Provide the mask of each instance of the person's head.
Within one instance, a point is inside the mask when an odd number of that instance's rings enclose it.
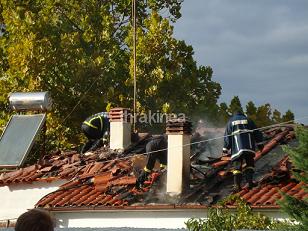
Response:
[[[18,217],[15,227],[15,231],[53,231],[54,229],[54,224],[53,220],[47,212],[39,209],[33,209],[24,213]]]

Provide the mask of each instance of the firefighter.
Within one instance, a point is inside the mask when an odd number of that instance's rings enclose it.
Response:
[[[160,164],[160,170],[162,171],[166,169],[167,165],[167,136],[166,134],[155,137],[153,137],[153,139],[147,143],[146,148],[146,153],[148,153],[147,158],[146,165],[137,180],[136,183],[137,188],[140,188],[147,179],[149,175],[154,167],[156,160],[158,160]],[[201,137],[201,135],[200,134],[196,132],[192,137],[191,142],[195,142],[200,141]],[[192,144],[192,149],[196,150],[196,153],[198,149],[198,155],[202,147],[198,144],[194,144],[193,146]]]
[[[257,145],[259,150],[262,151],[264,147],[262,143],[263,139],[262,133],[256,129],[256,126],[254,122],[246,117],[241,111],[237,111],[229,120],[226,127],[224,141],[223,153],[227,154],[230,149],[231,151],[231,158],[232,172],[234,176],[234,184],[233,189],[235,193],[241,190],[241,186],[242,176],[244,174],[247,182],[250,189],[257,185],[253,182],[254,168],[254,161],[256,146]],[[245,169],[242,169],[243,161],[245,161],[246,165]]]
[[[94,151],[108,141],[110,126],[108,114],[107,112],[102,112],[93,115],[87,118],[82,124],[81,129],[85,135],[88,139],[87,143],[84,145],[81,151],[81,155],[89,151]],[[103,140],[100,139],[103,138]]]
[[[160,169],[162,170],[166,169],[167,165],[167,136],[166,134],[154,137],[147,143],[146,148],[146,153],[148,153],[146,163],[146,165],[136,181],[136,187],[139,188],[143,185],[144,181],[146,181],[149,175],[154,167],[156,160],[158,160],[160,164]]]

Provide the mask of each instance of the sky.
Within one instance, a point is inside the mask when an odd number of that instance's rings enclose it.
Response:
[[[188,44],[193,46],[198,65],[211,66],[214,72],[213,80],[220,83],[222,87],[222,94],[219,101],[229,104],[233,96],[238,96],[244,106],[250,99],[258,106],[269,102],[272,107],[284,113],[289,109],[295,113],[295,118],[299,118],[308,117],[308,0],[302,0],[185,0],[182,6],[182,16],[174,25],[174,32],[177,39],[184,40]],[[308,119],[306,118],[302,122],[308,125]]]

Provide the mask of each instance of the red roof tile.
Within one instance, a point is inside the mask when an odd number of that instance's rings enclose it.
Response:
[[[247,189],[243,189],[239,194],[242,198],[246,200],[250,205],[254,206],[254,205],[258,206],[267,205],[278,206],[277,202],[281,197],[282,199],[282,195],[279,191],[284,192],[299,199],[302,199],[306,196],[308,196],[308,193],[304,192],[303,187],[302,189],[303,183],[299,183],[291,182],[287,184],[269,185],[261,186],[257,188],[247,191]]]
[[[23,168],[10,172],[3,173],[0,177],[0,186],[3,185],[13,184],[20,183],[31,183],[34,181],[39,181],[43,179],[50,181],[55,180],[61,178],[69,178],[76,173],[78,169],[75,165],[80,161],[79,154],[76,154],[76,152],[70,152],[64,153],[61,156],[57,155],[51,157],[47,156],[38,164]]]
[[[77,179],[65,184],[57,191],[46,196],[39,201],[36,206],[41,207],[56,207],[75,206],[80,207],[84,206],[113,205],[113,206],[127,204],[123,196],[124,195],[132,194],[128,191],[133,189],[136,182],[135,176],[129,176],[132,172],[132,167],[131,162],[127,160],[121,161],[111,160],[113,161],[91,163],[83,169]],[[108,189],[112,189],[117,187],[126,187],[127,189],[125,193],[117,192],[107,192]]]
[[[160,174],[155,172],[151,175],[151,179],[145,182],[146,186],[143,190],[136,190],[135,185],[136,179],[133,173],[132,158],[97,161],[96,155],[86,157],[81,160],[81,157],[75,152],[62,153],[57,152],[55,155],[46,157],[43,161],[36,165],[3,174],[0,177],[0,186],[3,185],[25,182],[30,183],[34,181],[46,180],[50,181],[61,178],[69,180],[69,182],[63,185],[56,191],[45,196],[37,202],[36,207],[66,208],[99,207],[110,206],[121,207],[125,206],[134,207],[135,202],[147,205],[147,201],[153,194],[155,197],[155,187],[160,178]],[[280,191],[285,192],[298,198],[304,198],[308,196],[302,188],[303,184],[295,181],[290,177],[290,172],[291,166],[287,157],[280,161],[277,167],[260,180],[260,185],[252,190],[244,189],[238,194],[253,206],[268,206],[277,207],[277,200],[281,198]],[[266,132],[268,137],[272,137],[266,145],[263,151],[257,153],[256,160],[260,159],[269,152],[282,141],[288,141],[294,137],[294,133],[291,128],[276,128]],[[230,160],[224,159],[212,164],[213,169],[206,174],[207,178],[219,175],[221,182],[228,177],[227,172],[225,169]],[[206,187],[213,184],[202,181]],[[199,192],[196,191],[198,195],[197,198],[201,197]],[[207,201],[215,203],[213,199]],[[211,197],[208,193],[205,198]],[[200,189],[205,189],[201,184]],[[201,192],[202,195],[206,190]],[[212,188],[208,188],[209,192]]]
[[[282,198],[281,192],[285,193],[296,198],[301,199],[308,196],[308,193],[304,191],[303,186],[306,185],[302,182],[298,182],[289,178],[281,177],[282,173],[290,175],[291,174],[290,170],[291,168],[288,156],[287,156],[281,160],[277,165],[277,166],[273,168],[272,172],[263,178],[259,186],[251,190],[244,189],[240,192],[238,194],[251,205],[254,206],[254,205],[259,206],[265,205],[278,206],[277,201]],[[274,176],[280,176],[274,181],[272,180],[276,177]],[[270,180],[266,180],[267,177]],[[277,182],[278,179],[280,182]]]

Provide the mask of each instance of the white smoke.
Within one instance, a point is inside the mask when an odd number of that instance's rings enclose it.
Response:
[[[203,160],[207,160],[210,158],[217,158],[221,156],[223,145],[223,138],[215,139],[213,138],[221,137],[225,134],[224,133],[225,128],[215,126],[215,125],[205,118],[201,118],[198,122],[196,126],[195,131],[201,134],[202,138],[202,140],[206,140],[210,139],[211,140],[205,142],[201,142],[202,146],[204,146],[205,151],[201,152],[203,153],[198,156],[198,159]]]

